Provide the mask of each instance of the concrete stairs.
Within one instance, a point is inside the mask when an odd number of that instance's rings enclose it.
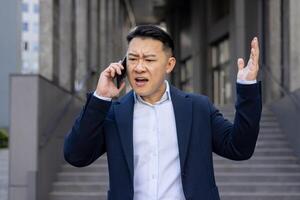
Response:
[[[87,167],[79,168],[74,167],[66,163],[62,165],[61,171],[57,175],[57,181],[53,183],[53,189],[50,195],[50,200],[106,200],[106,192],[108,189],[108,173],[106,160],[106,156],[104,154],[103,156]]]
[[[249,161],[231,161],[214,155],[214,163],[216,180],[222,200],[300,200],[300,163],[298,158],[294,156],[293,152],[281,130],[273,114],[267,110],[264,109],[261,122],[261,130],[254,155]],[[53,189],[50,194],[51,200],[106,200],[106,192],[108,189],[108,176],[106,160],[106,156],[103,156],[88,167],[80,168],[73,167],[68,164],[63,164],[61,170],[57,175],[57,181],[53,183]],[[233,107],[225,107],[221,109],[226,118],[232,120],[234,115],[233,111]]]
[[[260,132],[255,152],[252,158],[247,161],[231,161],[214,155],[214,166],[216,179],[220,194],[222,200],[295,200],[300,200],[300,163],[298,158],[294,154],[285,136],[280,129],[279,125],[274,115],[264,108],[260,126]],[[221,108],[221,110],[225,117],[232,121],[234,116],[233,108]]]

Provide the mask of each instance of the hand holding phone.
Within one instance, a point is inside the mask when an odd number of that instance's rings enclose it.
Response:
[[[101,72],[98,82],[96,90],[96,94],[103,97],[114,98],[118,96],[120,92],[124,89],[125,85],[124,81],[123,80],[126,75],[126,56],[122,61],[121,63],[110,63],[110,64],[105,70]],[[120,64],[124,65],[122,66],[124,67],[120,67]],[[117,81],[117,86],[116,84]]]

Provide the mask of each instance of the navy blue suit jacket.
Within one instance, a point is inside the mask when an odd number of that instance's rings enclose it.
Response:
[[[213,166],[212,152],[224,157],[234,160],[242,160],[249,159],[254,152],[259,130],[259,123],[262,109],[261,96],[261,82],[251,85],[245,85],[237,84],[237,95],[235,119],[233,124],[227,120],[223,118],[222,114],[216,109],[206,96],[195,94],[191,94],[185,93],[171,86],[170,91],[175,114],[180,162],[182,183],[185,196],[187,200],[219,200],[218,190],[215,181]],[[133,180],[134,171],[133,156],[133,120],[134,98],[132,90],[118,101],[108,102],[99,99],[88,93],[86,104],[77,119],[70,132],[65,138],[64,151],[65,160],[76,167],[83,167],[88,165],[95,161],[102,154],[107,153],[109,173],[109,183],[108,200],[132,200],[134,195]]]

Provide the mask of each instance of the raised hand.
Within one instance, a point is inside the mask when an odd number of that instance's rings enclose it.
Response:
[[[237,78],[240,80],[245,81],[249,81],[256,80],[259,69],[259,45],[257,37],[254,37],[252,41],[251,42],[251,51],[249,60],[246,67],[245,68],[245,63],[243,58],[239,58],[237,62],[238,67],[238,71]]]
[[[120,87],[118,89],[113,80],[117,74],[121,75],[121,70],[125,68],[120,64],[122,63],[111,63],[100,75],[97,86],[96,90],[96,94],[100,96],[111,98],[117,97],[121,91],[122,91],[125,86],[125,82],[122,82],[122,83]]]

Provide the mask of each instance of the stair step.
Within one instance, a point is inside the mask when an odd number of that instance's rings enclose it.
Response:
[[[256,172],[251,172],[245,173],[247,172],[241,173],[231,172],[217,172],[216,174],[215,172],[216,178],[216,180],[222,182],[237,182],[235,181],[242,182],[300,182],[300,173],[274,173],[260,172],[262,173]]]
[[[298,192],[277,192],[279,193],[272,191],[274,192],[259,192],[255,193],[249,192],[250,193],[242,192],[228,192],[220,193],[221,197],[222,200],[248,200],[252,199],[259,200],[299,200],[300,198],[300,193]]]
[[[224,182],[219,182],[218,186],[219,190],[221,193],[234,191],[243,192],[251,192],[255,193],[268,192],[275,192],[273,191],[280,192],[299,192],[300,190],[300,183],[286,182],[282,183],[266,182],[262,183],[256,182],[236,182],[232,183]]]
[[[244,173],[251,172],[296,172],[300,173],[300,165],[295,165],[290,164],[286,165],[276,164],[278,165],[257,164],[255,165],[247,164],[219,164],[214,166],[215,172],[239,172],[237,173],[246,172]]]
[[[250,162],[252,159],[252,161],[257,160],[261,161],[274,160],[294,160],[298,161],[298,158],[295,156],[276,156],[272,157],[268,156],[260,156],[252,157],[251,159],[244,161],[232,161],[227,159],[214,154],[214,161],[218,161],[219,160],[223,161],[238,162]]]
[[[265,133],[263,132],[270,133],[282,133],[281,129],[278,127],[260,127],[260,133]]]
[[[108,173],[102,172],[95,173],[89,172],[61,172],[59,173],[58,174],[58,181],[65,182],[69,181],[80,182],[90,182],[107,181],[108,179]]]
[[[281,140],[286,140],[286,139],[285,135],[281,134],[259,134],[258,139],[259,140],[263,139],[267,140],[271,139],[270,140],[278,139]]]
[[[79,168],[72,166],[68,164],[63,165],[62,168],[62,172],[106,172],[108,171],[107,166],[107,164],[102,163],[100,164],[93,164],[89,166],[81,168]]]
[[[102,192],[62,192],[54,191],[50,193],[50,199],[53,200],[106,200],[106,193]]]
[[[54,191],[61,192],[61,191],[68,192],[84,192],[103,191],[107,191],[109,187],[108,186],[108,182],[104,181],[102,182],[58,182],[54,183],[53,187]]]

